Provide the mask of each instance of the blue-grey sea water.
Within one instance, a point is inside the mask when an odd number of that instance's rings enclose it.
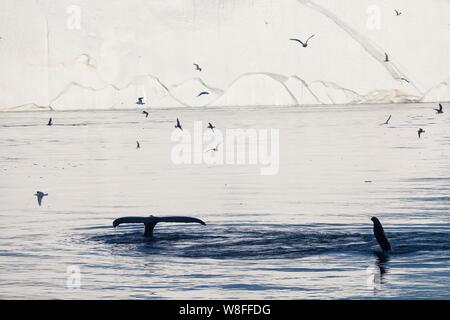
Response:
[[[32,112],[0,113],[0,298],[5,299],[220,299],[450,299],[450,113],[436,114],[431,104],[366,106],[229,108],[152,110],[148,119],[139,111],[71,112]],[[279,129],[279,169],[276,175],[261,175],[261,165],[175,164],[171,156],[175,143],[171,139],[177,116],[181,120],[185,132],[193,132],[195,121],[213,122],[218,132],[234,129]],[[143,225],[122,225],[115,229],[111,225],[115,218],[128,215],[186,215],[201,218],[208,225],[157,224],[153,240],[143,238]],[[372,233],[371,216],[378,216],[394,249],[389,255],[381,254]],[[33,194],[38,190],[48,193],[40,208]],[[419,140],[417,132],[420,127],[426,131]],[[389,125],[381,125],[390,114],[392,118]],[[46,126],[49,117],[53,118],[54,126]]]

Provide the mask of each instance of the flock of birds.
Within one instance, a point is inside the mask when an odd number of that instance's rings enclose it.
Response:
[[[144,236],[148,237],[152,237],[154,228],[158,222],[199,223],[203,225],[207,225],[202,220],[195,218],[182,216],[168,217],[157,217],[151,216],[149,217],[124,217],[114,220],[113,224],[114,228],[123,223],[143,223],[145,227]],[[373,223],[373,231],[375,238],[383,252],[387,252],[391,250],[391,245],[385,234],[382,224],[377,217],[372,217],[371,219]],[[37,197],[38,206],[41,206],[44,197],[48,196],[48,194],[41,191],[38,191],[33,195]],[[183,127],[178,117],[173,128],[183,131]],[[433,109],[438,114],[444,114],[443,105],[440,103],[438,108]],[[216,127],[209,121],[207,128],[213,132]],[[217,146],[205,152],[217,152],[219,149],[220,142]],[[388,119],[380,125],[388,125],[392,119],[392,115],[389,115]],[[140,105],[146,104],[141,96],[136,103]],[[421,128],[418,129],[418,138],[426,131]],[[49,117],[48,126],[53,126],[53,119]],[[146,118],[149,116],[149,111],[142,111]],[[139,149],[141,148],[139,141],[136,141],[136,148]],[[307,46],[307,41],[305,43]]]
[[[33,195],[37,197],[37,201],[39,206],[43,205],[42,204],[42,201],[45,196],[48,196],[48,194],[41,191],[38,191]],[[179,130],[183,131],[183,127],[178,117],[176,120],[175,129],[179,129]],[[207,130],[208,129],[210,129],[214,134],[214,130],[216,127],[210,122],[208,122]],[[142,100],[144,99],[143,97],[139,97],[137,102],[135,103],[140,105],[144,105],[146,103]],[[215,152],[219,150],[218,148],[220,144],[220,142],[217,146],[206,151],[207,152],[213,151]],[[53,119],[54,118],[50,117],[47,123],[47,126],[53,126]],[[149,116],[149,112],[145,110],[142,111],[146,118],[150,117]],[[140,142],[136,140],[136,149],[140,149],[141,147]]]
[[[206,225],[201,219],[183,216],[169,217],[157,217],[151,216],[149,217],[125,217],[119,218],[113,221],[113,226],[114,228],[123,223],[143,223],[145,227],[144,232],[144,237],[153,237],[153,231],[156,224],[160,222],[194,223],[199,223],[203,225]],[[391,245],[386,235],[383,227],[380,221],[377,217],[372,217],[371,220],[373,223],[373,233],[376,240],[383,252],[383,254],[392,250]],[[433,109],[438,114],[444,114],[443,105],[440,103],[438,108]],[[177,117],[175,127],[176,129],[183,130],[180,120]],[[388,119],[380,125],[388,125],[393,115],[389,115]],[[214,132],[214,128],[216,128],[213,124],[209,122],[207,128]],[[421,128],[418,129],[418,138],[426,131]],[[207,151],[218,151],[220,143],[215,147]],[[303,44],[306,46],[308,41],[311,37]]]
[[[160,222],[173,222],[190,223],[194,222],[204,225],[206,224],[200,219],[188,217],[155,217],[152,216],[148,217],[125,217],[114,220],[113,224],[114,228],[123,223],[144,223],[145,227],[144,236],[149,237],[153,237],[153,230],[156,224]],[[372,216],[374,235],[380,247],[384,251],[391,251],[391,246],[386,236],[382,225],[378,218]],[[41,191],[38,191],[33,195],[37,197],[38,205],[41,206],[44,197],[48,196],[48,194]],[[305,48],[308,46],[308,42],[315,36],[313,35],[303,42],[299,39],[292,38],[290,40],[298,42]],[[183,131],[183,127],[178,117],[173,128]],[[443,105],[439,102],[439,107],[434,109],[437,114],[444,114]],[[144,97],[139,97],[136,104],[141,106],[145,105]],[[206,151],[207,152],[218,152],[220,143],[213,148]],[[209,121],[207,128],[213,132],[216,127]],[[392,119],[392,115],[389,115],[388,119],[380,125],[388,125]],[[419,138],[426,132],[420,127],[417,132]],[[142,112],[147,119],[150,115],[148,111],[144,110]],[[53,126],[53,119],[50,117],[47,124],[49,126]],[[194,64],[197,71],[202,71],[201,67],[198,64]],[[136,141],[136,148],[139,149],[141,148],[139,141]],[[207,92],[201,92],[198,96],[209,93]],[[388,56],[386,53],[386,61],[390,61]]]
[[[177,118],[176,120],[175,129],[179,129],[179,130],[183,131],[183,128],[179,119]],[[210,129],[214,134],[214,128],[217,128],[210,122],[208,122],[207,130],[208,129]],[[205,152],[208,152],[212,151],[217,152],[218,150],[218,148],[220,144],[221,143],[217,144],[215,148],[210,149]]]
[[[138,101],[136,101],[136,104],[141,106],[145,105],[144,98],[145,97],[138,97]],[[198,97],[205,95],[209,95],[210,93],[207,91],[202,91],[198,93],[197,96]],[[199,65],[199,64],[194,63],[193,65],[195,66],[195,70],[201,72],[202,70],[202,69]],[[147,111],[143,111],[142,113],[146,115],[147,118],[149,114]]]
[[[443,109],[443,105],[440,103],[439,102],[439,107],[432,110],[435,110],[437,114],[442,114],[444,113]],[[421,135],[425,133],[425,132],[426,131],[421,128],[419,128],[417,132],[419,140],[421,137]],[[380,125],[388,125],[392,117],[392,115],[389,115],[389,116],[385,122]]]
[[[149,237],[153,237],[153,230],[157,223],[162,222],[193,223],[199,223],[203,225],[207,225],[202,220],[195,218],[182,216],[170,217],[157,217],[151,216],[149,217],[124,217],[114,220],[113,224],[114,228],[123,223],[143,223],[145,227],[144,236]],[[383,252],[391,251],[391,246],[381,223],[377,217],[372,217],[374,236]],[[41,206],[44,197],[48,196],[48,194],[38,190],[35,195],[37,198],[38,205]],[[183,127],[181,121],[177,117],[174,128],[183,131]],[[440,102],[438,108],[433,109],[438,114],[444,114],[444,107]],[[207,128],[213,132],[216,127],[209,121]],[[217,152],[219,149],[220,142],[217,146],[205,152]],[[141,105],[145,104],[143,97],[139,97],[136,104]],[[388,119],[380,125],[388,125],[392,119],[392,115],[389,115]],[[419,138],[426,132],[420,127],[417,132]],[[299,41],[306,47],[308,42],[313,36],[310,36],[304,43],[297,39]],[[47,125],[52,127],[53,123],[53,119],[49,118]],[[141,112],[145,115],[147,119],[149,116],[149,112],[145,110]],[[139,149],[141,148],[139,141],[136,141],[136,148]]]
[[[149,217],[124,217],[114,220],[113,226],[116,227],[123,223],[143,223],[145,226],[144,236],[149,237],[153,237],[153,230],[156,224],[160,222],[194,223],[199,223],[203,225],[207,225],[201,220],[196,218],[179,216],[173,217],[157,217],[151,216]],[[373,230],[375,238],[383,251],[389,251],[392,249],[381,223],[377,217],[372,217],[371,220],[373,223]],[[304,41],[297,38],[290,38],[289,40],[299,43],[303,48],[307,48],[310,40],[316,36],[313,34]],[[38,191],[33,195],[37,197],[38,206],[41,206],[44,197],[48,196],[48,194],[41,191]],[[178,117],[176,120],[175,128],[183,131],[183,127]],[[136,104],[141,106],[145,105],[144,97],[138,97]],[[439,114],[444,113],[442,104],[439,104],[439,108],[433,109]],[[417,132],[419,138],[426,132],[420,127]],[[199,64],[194,63],[195,70],[199,72],[203,70]],[[207,128],[214,132],[215,126],[209,121]],[[393,115],[389,115],[388,119],[380,125],[388,125]],[[208,91],[202,91],[196,96],[209,95]],[[218,151],[220,143],[217,146],[206,151]],[[144,110],[142,112],[147,119],[150,115],[148,111]],[[52,127],[53,123],[53,119],[49,118],[47,125]],[[389,56],[386,52],[384,62],[389,62]],[[401,11],[395,10],[396,17],[402,15]],[[139,141],[136,141],[136,148],[139,149],[141,148]],[[409,82],[406,78],[400,79]]]
[[[314,34],[310,36],[304,41],[303,41],[297,38],[291,38],[288,40],[293,41],[299,43],[303,48],[307,48],[308,47],[308,43],[314,36],[315,38],[315,34]],[[384,62],[386,63],[390,62],[390,60],[389,56],[385,51],[384,56]],[[407,79],[403,77],[399,77],[401,78],[397,78],[397,80],[404,81],[408,83],[410,83],[411,82]],[[402,14],[402,12],[396,9],[394,11],[396,16],[401,16]]]

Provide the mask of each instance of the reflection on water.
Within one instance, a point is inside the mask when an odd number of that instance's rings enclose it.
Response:
[[[381,278],[382,278],[384,274],[388,272],[388,268],[387,265],[389,261],[389,253],[382,252],[378,251],[374,251],[374,253],[376,257],[376,264],[380,271]]]
[[[449,114],[435,115],[431,105],[384,106],[275,108],[242,108],[154,110],[147,119],[139,112],[56,112],[0,114],[0,298],[130,298],[147,299],[174,298],[449,298],[450,274],[449,175]],[[176,117],[181,119],[186,131],[194,121],[213,122],[218,130],[233,128],[280,129],[280,170],[276,176],[261,176],[258,165],[175,165],[170,158],[173,143],[170,138]],[[202,218],[208,226],[157,224],[154,240],[143,238],[143,225],[124,225],[114,229],[111,224],[119,215],[187,215]],[[394,250],[388,255],[381,253],[373,237],[370,216],[380,217]],[[67,270],[79,270],[81,275],[80,289],[67,288]],[[39,208],[33,195],[38,190],[49,193]],[[426,135],[417,140],[418,126],[426,129]],[[389,126],[379,126],[390,113],[392,117]],[[55,125],[46,127],[50,115]],[[142,147],[136,150],[137,139]]]

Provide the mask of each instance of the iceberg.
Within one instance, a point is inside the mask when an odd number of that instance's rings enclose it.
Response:
[[[120,88],[110,84],[98,89],[80,84],[81,83],[72,82],[61,92],[56,97],[52,99],[50,105],[55,110],[96,110],[119,109],[135,109],[139,106],[136,103],[138,97],[143,97],[145,103],[144,108],[172,108],[185,107],[187,105],[171,96],[167,88],[156,77],[149,75],[145,75],[136,77],[124,87]]]
[[[0,94],[0,110],[40,110],[44,106],[50,106],[56,110],[74,110],[127,109],[143,107],[135,104],[138,97],[144,97],[144,108],[171,108],[217,106],[279,106],[331,104],[387,103],[450,101],[450,79],[433,86],[450,75],[445,53],[449,44],[441,41],[430,41],[414,54],[406,42],[396,41],[406,31],[416,34],[428,29],[433,31],[435,39],[445,39],[448,29],[435,26],[440,14],[450,7],[450,1],[418,23],[408,15],[392,17],[380,26],[380,32],[373,32],[366,27],[365,4],[352,5],[351,11],[333,1],[317,0],[280,1],[275,4],[265,0],[256,6],[250,1],[242,1],[233,5],[201,5],[189,2],[182,6],[159,1],[136,0],[136,7],[142,8],[139,17],[129,18],[133,9],[119,1],[98,0],[74,5],[82,13],[80,23],[73,25],[78,16],[64,2],[40,1],[29,1],[19,4],[13,0],[3,0],[0,41],[2,58]],[[305,37],[313,32],[317,35],[306,49],[289,41],[289,37]],[[419,1],[412,6],[417,13],[429,8],[428,2]],[[312,30],[298,30],[299,20]],[[196,70],[193,65],[197,61],[202,67],[202,71]],[[213,87],[207,85],[203,80],[214,81]],[[424,94],[423,88],[433,87]],[[385,53],[390,57],[385,62]],[[204,91],[210,93],[199,96]]]
[[[271,73],[247,73],[242,75],[232,82],[223,95],[208,105],[213,106],[285,106],[298,105],[299,103],[294,95],[290,91],[286,85],[287,77]]]
[[[309,89],[312,91],[319,101],[320,104],[352,104],[359,100],[362,97],[354,91],[340,87],[340,86],[332,82],[320,81],[315,81],[309,84]]]
[[[293,94],[300,105],[310,105],[321,104],[321,102],[315,94],[315,93],[311,91],[308,84],[302,79],[296,75],[293,75],[286,80],[285,83],[286,86],[292,94]]]
[[[396,89],[390,90],[376,90],[369,93],[361,97],[357,102],[363,104],[386,104],[407,103],[411,103],[418,102],[421,97],[409,94],[408,94]]]
[[[423,102],[450,102],[450,78],[440,83],[436,86],[428,90],[424,95],[421,100]]]
[[[42,111],[52,111],[52,108],[48,106],[44,106],[38,105],[34,103],[27,103],[29,104],[25,104],[17,106],[12,107],[8,107],[1,109],[1,111],[10,112],[23,112]]]
[[[207,105],[224,93],[221,89],[211,87],[207,85],[202,79],[198,78],[194,78],[172,86],[169,89],[170,94],[177,99],[182,102],[186,105],[193,107],[198,107]],[[200,92],[209,92],[206,94],[199,96]]]

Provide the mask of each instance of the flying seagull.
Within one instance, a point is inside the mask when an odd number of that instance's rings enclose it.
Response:
[[[198,64],[194,63],[193,65],[195,66],[195,70],[201,72],[202,70],[202,69]]]
[[[143,101],[144,97],[139,97],[137,102],[135,103],[139,105],[144,105],[145,103]]]
[[[443,112],[443,108],[442,104],[439,104],[439,109],[433,109],[439,114],[445,113]]]
[[[50,117],[48,122],[47,125],[48,126],[52,126],[53,122],[52,124],[52,118]]]
[[[385,53],[385,58],[384,62],[389,62],[389,57],[387,53]]]
[[[424,132],[426,131],[421,128],[419,128],[418,133],[418,137],[421,138],[421,134],[426,133]]]
[[[196,96],[199,97],[203,95],[209,95],[209,92],[204,91],[200,93]]]
[[[298,39],[294,38],[289,39],[289,40],[299,42],[305,49],[308,45],[308,41],[316,35],[312,35],[304,42]]]
[[[198,223],[202,225],[207,225],[201,220],[196,218],[183,216],[178,216],[156,217],[152,216],[146,217],[135,217],[129,216],[131,217],[122,217],[117,219],[113,221],[113,227],[115,228],[121,224],[126,223],[143,223],[145,227],[144,234],[145,237],[153,237],[153,231],[157,223],[163,222],[172,223]]]
[[[140,145],[139,141],[136,141],[136,145],[137,143],[136,148],[136,149],[140,149]]]
[[[220,144],[220,143],[215,146],[217,147],[207,150],[206,152],[212,151],[216,152],[220,149],[218,148]]]
[[[411,82],[407,79],[403,77],[399,78],[397,78],[401,81],[405,81],[405,82],[409,83]]]
[[[48,196],[48,194],[46,193],[40,192],[42,191],[37,191],[36,194],[33,195],[37,197],[38,205],[41,206],[42,202],[42,198],[43,200],[44,196]]]
[[[183,130],[183,129],[180,122],[178,118],[177,117],[177,122],[175,126],[176,130],[177,128],[180,129],[182,132]]]
[[[382,225],[378,218],[374,217],[370,218],[373,222],[373,229],[374,235],[378,243],[382,249],[382,250],[386,251],[390,251],[391,250],[391,246],[384,232],[383,226]]]
[[[392,116],[391,114],[386,121],[384,121],[386,122],[381,124],[383,125],[388,125],[390,120]]]
[[[207,128],[211,129],[214,133],[214,128],[215,128],[217,127],[213,126],[209,121],[208,126]]]
[[[403,13],[395,9],[394,12],[395,10],[396,16],[399,16]]]
[[[142,110],[142,114],[144,114],[147,119],[149,115],[149,113],[148,112],[144,110],[143,112]]]

